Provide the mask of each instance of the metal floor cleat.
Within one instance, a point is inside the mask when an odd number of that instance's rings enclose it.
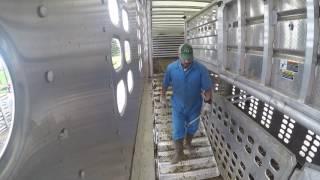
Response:
[[[176,164],[171,164],[170,161],[174,154],[174,147],[172,139],[171,126],[171,109],[170,105],[165,109],[160,107],[161,80],[162,82],[161,75],[160,77],[153,79],[152,85],[153,89],[154,127],[154,134],[156,159],[157,177],[160,180],[180,180],[192,179],[196,180],[201,179],[209,179],[220,175],[214,155],[208,138],[203,124],[204,123],[200,122],[199,130],[195,135],[192,143],[195,148],[191,153],[184,148],[184,152],[187,157],[187,159]],[[173,92],[169,89],[167,93],[167,98],[169,99]]]

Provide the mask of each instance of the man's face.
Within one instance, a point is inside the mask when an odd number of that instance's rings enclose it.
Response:
[[[192,64],[192,60],[181,60],[181,65],[182,63],[183,68],[187,68]]]

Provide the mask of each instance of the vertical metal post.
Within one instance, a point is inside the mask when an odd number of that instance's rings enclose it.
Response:
[[[276,19],[276,14],[274,10],[274,0],[270,0],[267,2],[265,2],[264,9],[264,42],[263,61],[262,68],[261,83],[266,86],[269,86],[271,83],[272,60],[273,54],[273,45],[275,29]]]
[[[300,92],[299,100],[305,103],[309,103],[311,98],[311,94],[315,78],[315,69],[317,61],[317,51],[319,36],[319,24],[318,20],[319,14],[319,4],[318,0],[308,0],[306,1],[307,15],[307,25],[306,44],[305,61],[304,66],[304,70]]]
[[[188,42],[187,40],[188,36],[187,38],[188,30],[187,32],[188,21],[187,23],[186,18],[184,18],[184,42],[187,43]]]
[[[147,23],[148,39],[148,46],[149,44],[148,51],[149,73],[149,78],[152,78],[153,76],[153,51],[152,46],[153,48],[152,41],[152,1],[147,1]]]
[[[226,17],[225,6],[226,8],[225,4],[223,4],[219,6],[217,10],[217,32],[218,36],[217,38],[218,46],[217,44],[218,50],[217,48],[218,58],[218,66],[219,72],[222,72],[226,70],[227,65],[227,61],[226,57],[227,55],[226,51],[227,45],[227,37],[226,28],[224,24]]]
[[[237,1],[238,13],[238,19],[237,38],[238,52],[238,56],[239,60],[237,62],[237,72],[239,75],[243,75],[244,73],[245,58],[245,54],[246,30],[246,21],[245,4],[245,0],[239,0]]]

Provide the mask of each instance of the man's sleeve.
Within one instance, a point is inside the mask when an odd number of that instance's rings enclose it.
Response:
[[[165,88],[168,88],[169,84],[170,86],[171,81],[170,70],[168,66],[164,75],[163,84],[164,89]]]
[[[201,79],[201,89],[205,91],[206,91],[212,88],[212,81],[209,74],[208,70],[204,67],[202,68]]]

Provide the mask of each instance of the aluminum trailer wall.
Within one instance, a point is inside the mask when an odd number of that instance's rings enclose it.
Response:
[[[210,135],[210,140],[220,167],[221,174],[226,179],[308,179],[301,174],[307,173],[310,166],[319,171],[308,178],[317,178],[319,174],[320,156],[319,149],[320,143],[320,108],[318,104],[319,78],[318,65],[319,53],[319,0],[299,0],[295,1],[283,0],[258,1],[254,0],[226,0],[224,1],[215,1],[200,12],[186,21],[186,40],[194,46],[196,57],[211,70],[215,86],[213,116],[205,121],[206,128]]]
[[[148,71],[148,31],[146,11],[146,1],[120,0],[83,0],[79,1],[63,0],[47,1],[23,0],[0,0],[0,53],[9,69],[12,78],[15,95],[15,115],[12,133],[9,144],[0,160],[0,180],[13,180],[85,179],[129,179],[138,118],[143,79],[143,73]],[[116,71],[113,67],[112,37],[119,40],[122,57],[118,63],[123,64]],[[119,113],[117,105],[119,100],[117,87],[119,82],[124,82],[119,87],[125,95],[120,104],[125,108]],[[124,30],[123,19],[125,15],[124,9],[128,13],[129,28],[128,32]],[[128,52],[124,41],[129,41],[131,52],[131,63],[127,58]],[[118,25],[113,25],[111,17],[118,19]],[[130,79],[129,71],[132,72],[133,82]],[[113,11],[119,9],[118,15]]]

